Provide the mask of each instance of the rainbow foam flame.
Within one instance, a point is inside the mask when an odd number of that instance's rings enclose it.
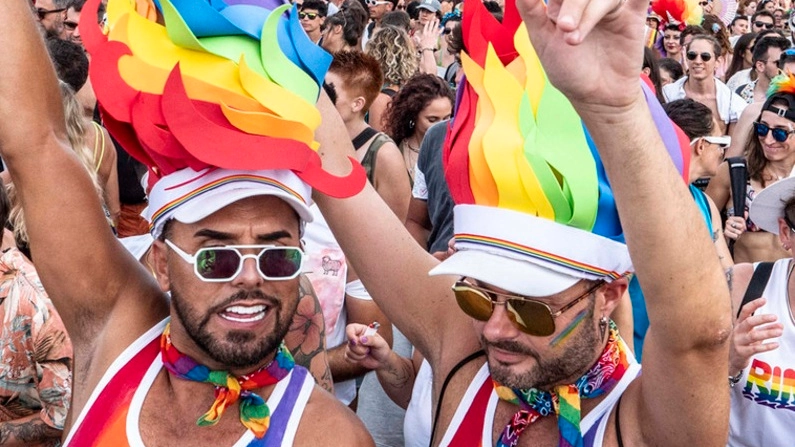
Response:
[[[322,119],[315,105],[331,56],[309,40],[298,21],[296,8],[277,0],[156,0],[109,0],[108,6],[107,36],[91,21],[92,14],[83,14],[81,25],[84,43],[92,57],[90,73],[105,126],[130,154],[150,168],[150,184],[165,175],[187,167],[199,170],[209,167],[250,170],[271,169],[290,169],[312,186],[332,196],[342,197],[354,194],[362,188],[366,179],[360,165],[347,177],[335,177],[322,170],[314,134]],[[100,0],[89,0],[85,7],[89,11],[96,11]]]
[[[699,0],[653,0],[651,7],[654,12],[664,19],[665,23],[676,23],[690,25],[701,25],[703,18],[703,9],[699,4]]]
[[[465,46],[461,56],[466,81],[461,84],[454,122],[448,131],[444,151],[447,179],[454,201],[458,204],[476,204],[510,209],[541,217],[617,240],[624,240],[611,189],[597,151],[579,116],[565,96],[550,84],[513,2],[507,2],[503,22],[495,20],[480,2],[473,2],[465,8],[462,22]],[[650,88],[643,84],[650,110],[674,164],[682,175],[686,176],[690,154],[689,139],[669,120]]]

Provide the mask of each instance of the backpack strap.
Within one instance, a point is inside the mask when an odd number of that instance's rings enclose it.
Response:
[[[737,313],[738,319],[742,309],[745,305],[761,296],[767,284],[773,268],[774,264],[773,262],[759,262],[755,268],[751,279],[742,300]]]

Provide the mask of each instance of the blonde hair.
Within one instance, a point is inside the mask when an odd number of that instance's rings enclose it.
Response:
[[[378,29],[374,36],[367,42],[365,52],[378,60],[384,75],[385,83],[401,86],[417,72],[419,64],[419,58],[408,34],[402,29],[391,26],[385,26]]]
[[[69,85],[59,80],[68,140],[78,158],[90,176],[108,218],[107,208],[103,197],[103,191],[97,176],[93,151],[86,145],[86,137],[87,127],[84,120],[82,107],[77,100],[74,93]],[[9,222],[13,227],[14,236],[17,242],[27,244],[29,240],[25,222],[23,210],[13,183],[9,182],[5,185],[11,206],[9,217]],[[108,219],[109,224],[112,222]]]

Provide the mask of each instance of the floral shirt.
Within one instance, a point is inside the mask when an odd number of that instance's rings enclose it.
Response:
[[[62,321],[42,286],[35,268],[19,250],[12,248],[0,254],[0,293],[2,321],[0,336],[0,421],[22,418],[39,412],[43,422],[56,429],[63,429],[70,403],[72,378],[71,374],[73,350]]]

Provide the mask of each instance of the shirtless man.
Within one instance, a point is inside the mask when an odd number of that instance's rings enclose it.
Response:
[[[54,297],[75,347],[75,365],[72,414],[66,442],[73,445],[156,446],[191,445],[300,445],[372,445],[372,441],[354,414],[317,386],[301,367],[292,368],[292,359],[280,347],[300,298],[300,230],[309,210],[304,202],[311,190],[290,171],[246,171],[242,174],[289,184],[298,195],[288,194],[278,187],[239,183],[238,195],[194,198],[166,211],[163,220],[153,219],[155,280],[115,239],[105,221],[94,187],[68,146],[55,75],[25,0],[13,0],[0,3],[0,13],[11,22],[2,37],[4,73],[0,81],[0,115],[20,120],[13,126],[0,126],[0,151],[18,191],[25,210],[32,251],[45,287]],[[193,174],[183,169],[155,184],[150,199],[150,214],[172,200],[176,191],[186,194],[210,178],[225,178],[233,173],[219,169],[179,188],[165,191],[170,181],[183,182]],[[231,271],[220,271],[213,257],[233,255],[228,246],[240,246]],[[190,265],[198,256],[201,266]]]
[[[720,46],[714,38],[704,35],[695,35],[684,51],[688,67],[688,75],[673,83],[666,85],[663,89],[663,94],[667,103],[677,99],[690,98],[709,107],[715,117],[719,117],[718,124],[723,135],[731,135],[734,125],[738,120],[747,104],[740,96],[733,92],[722,82],[715,77],[715,70],[721,50]]]
[[[567,0],[551,2],[548,11],[543,0],[520,0],[516,2],[550,82],[567,96],[592,135],[610,180],[632,259],[645,293],[652,329],[648,332],[642,376],[626,381],[628,373],[638,374],[635,364],[614,389],[569,408],[577,413],[556,417],[557,405],[533,411],[551,415],[532,421],[530,406],[499,399],[488,376],[512,388],[571,393],[570,383],[590,372],[608,343],[605,323],[628,284],[625,277],[612,280],[603,275],[587,276],[576,267],[560,269],[515,251],[479,248],[471,236],[509,231],[518,219],[522,224],[543,220],[473,204],[456,210],[457,253],[441,264],[419,247],[370,187],[350,199],[338,200],[317,193],[314,197],[373,298],[430,363],[433,371],[433,403],[440,406],[432,445],[497,445],[556,446],[585,433],[585,445],[621,446],[672,445],[725,446],[727,435],[729,404],[728,389],[726,360],[731,321],[728,288],[710,240],[681,176],[675,171],[653,122],[638,79],[647,0]],[[330,150],[324,152],[324,167],[340,175],[352,169],[344,158]],[[583,259],[601,252],[604,262],[618,262],[626,255],[586,250],[573,241]],[[342,143],[348,139],[341,124],[322,140]],[[546,238],[564,239],[555,233],[574,229],[548,222]],[[534,228],[519,224],[519,238],[529,239]],[[456,370],[464,358],[481,349],[487,351]],[[352,222],[366,219],[374,224],[367,229],[353,228]],[[433,268],[458,276],[427,276]],[[517,441],[510,436],[515,428],[526,429]],[[368,346],[359,332],[354,344]],[[443,383],[449,375],[450,380],[442,398]],[[469,230],[469,244],[460,238]],[[475,207],[482,213],[472,220]],[[461,311],[479,315],[479,321]],[[511,23],[508,10],[503,23]]]

